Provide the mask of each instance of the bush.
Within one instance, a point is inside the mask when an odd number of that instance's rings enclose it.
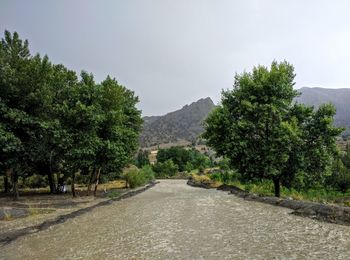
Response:
[[[340,191],[344,193],[350,188],[350,169],[348,169],[340,159],[338,159],[333,162],[332,169],[332,173],[326,182],[327,182],[328,186],[332,188]]]
[[[172,160],[168,160],[164,162],[158,162],[153,166],[153,170],[155,173],[157,178],[171,177],[175,175],[178,171],[178,167]]]
[[[260,180],[262,181],[252,182],[251,182],[245,185],[245,190],[246,190],[253,193],[268,196],[273,196],[274,194],[274,186],[272,181],[270,180]]]
[[[147,182],[151,181],[155,179],[155,174],[150,165],[146,165],[142,167],[140,171],[140,174],[143,175],[146,181]]]
[[[123,177],[126,181],[131,189],[145,184],[153,180],[154,178],[154,173],[151,167],[147,165],[143,167],[141,168],[143,169],[138,169],[137,167],[127,170],[123,173]]]
[[[217,171],[211,174],[210,177],[213,180],[221,182],[227,184],[229,184],[233,182],[237,181],[239,176],[237,171],[233,170],[223,170],[221,171]]]
[[[89,175],[83,175],[82,173],[78,172],[77,174],[76,172],[75,179],[75,183],[78,184],[87,184],[89,181]]]
[[[48,182],[47,176],[37,175],[38,174],[34,174],[24,179],[23,184],[24,187],[33,188],[44,188],[48,186],[49,185]]]
[[[335,186],[337,189],[338,190],[344,193],[350,188],[350,176],[349,172],[344,172],[346,173],[339,174],[336,179],[335,182]]]

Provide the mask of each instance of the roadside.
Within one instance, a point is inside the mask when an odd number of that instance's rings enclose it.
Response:
[[[279,198],[271,196],[266,196],[262,194],[256,194],[242,189],[234,185],[229,185],[213,180],[207,175],[198,175],[194,174],[188,179],[190,180],[186,183],[191,186],[204,188],[221,190],[237,196],[246,200],[266,203],[271,205],[284,207],[294,210],[291,214],[315,219],[326,222],[345,225],[350,225],[350,207],[346,207],[333,204],[328,204],[317,202],[297,200],[290,197],[284,198]]]
[[[106,193],[106,196],[90,197],[82,197],[72,198],[68,195],[52,195],[48,198],[50,208],[44,208],[45,204],[41,202],[43,204],[38,204],[36,208],[30,207],[24,207],[31,204],[36,197],[30,196],[30,202],[24,203],[14,202],[11,204],[18,203],[16,208],[12,208],[16,211],[26,211],[30,213],[24,218],[13,218],[12,221],[0,221],[0,245],[2,245],[10,243],[18,238],[28,234],[35,233],[46,229],[54,225],[65,222],[69,219],[79,216],[101,206],[109,205],[115,201],[118,201],[138,194],[154,186],[158,182],[152,182],[148,184],[134,189],[127,189],[119,190],[118,193],[114,190]],[[2,211],[8,210],[12,207],[1,207]]]

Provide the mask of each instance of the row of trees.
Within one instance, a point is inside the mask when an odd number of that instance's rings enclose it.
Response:
[[[268,179],[273,181],[275,189],[275,196],[280,197],[280,184],[290,187],[299,186],[306,189],[316,185],[324,185],[331,172],[331,165],[337,155],[336,138],[344,129],[333,126],[333,118],[336,112],[335,107],[329,103],[316,108],[293,102],[294,98],[298,96],[298,92],[293,89],[295,75],[293,66],[286,62],[273,62],[270,68],[262,66],[255,67],[251,73],[247,72],[236,75],[233,90],[222,91],[222,103],[214,109],[205,122],[205,132],[203,136],[207,141],[208,145],[214,148],[219,156],[223,156],[229,159],[232,166],[239,171],[240,175],[247,180],[262,179]]]
[[[108,77],[98,85],[94,80],[93,75],[82,71],[79,79],[74,71],[68,69],[62,65],[51,64],[47,56],[31,55],[28,46],[28,41],[22,41],[16,32],[12,34],[5,30],[5,35],[0,44],[0,164],[1,172],[5,173],[5,191],[9,191],[9,178],[11,178],[13,192],[18,198],[17,176],[29,176],[35,173],[48,176],[51,192],[56,192],[52,174],[57,173],[72,177],[72,191],[74,196],[74,181],[76,172],[90,176],[90,185],[94,178],[98,182],[101,174],[109,172],[119,172],[132,158],[138,146],[138,138],[142,123],[141,113],[136,107],[138,99],[133,92],[122,86],[114,79]]]
[[[164,149],[159,149],[156,157],[157,161],[152,167],[157,177],[170,177],[174,176],[177,172],[189,172],[196,169],[202,170],[205,168],[212,167],[214,164],[213,158],[207,155],[201,153],[195,149],[187,149],[183,147],[177,146]],[[136,165],[141,168],[145,165],[150,165],[150,162],[148,158],[149,154],[148,150],[140,150],[136,158]]]
[[[177,146],[171,147],[167,149],[160,149],[157,154],[157,163],[164,163],[169,160],[172,160],[174,164],[178,165],[178,170],[182,172],[185,171],[189,172],[195,169],[205,168],[209,167],[213,165],[213,159],[209,156],[202,154],[195,149],[186,149],[182,147]]]

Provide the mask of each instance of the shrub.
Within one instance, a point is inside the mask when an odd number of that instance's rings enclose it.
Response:
[[[147,182],[151,181],[155,179],[155,174],[150,165],[146,165],[142,167],[140,171],[140,174],[144,176],[144,177]]]
[[[23,186],[30,188],[43,188],[49,186],[47,176],[37,175],[38,174],[34,174],[24,179],[23,184]]]
[[[89,181],[89,175],[83,175],[82,173],[78,172],[77,174],[76,172],[75,179],[75,183],[78,184],[87,184]]]
[[[210,177],[213,180],[221,182],[227,184],[229,184],[233,182],[237,181],[237,180],[239,176],[237,171],[235,170],[224,170],[220,171],[217,171],[211,174]]]
[[[350,188],[350,169],[347,168],[340,159],[338,159],[333,162],[332,171],[332,173],[327,180],[327,184],[331,187],[344,193]]]
[[[164,162],[158,162],[153,166],[153,170],[156,174],[157,179],[158,178],[167,177],[171,177],[175,175],[178,171],[178,167],[172,160],[168,160]]]
[[[143,167],[140,170],[136,168],[130,169],[126,171],[123,173],[123,177],[126,181],[130,187],[130,188],[134,188],[145,184],[153,180],[154,178],[154,173],[151,167],[147,165]]]
[[[185,166],[185,170],[188,172],[191,172],[194,168],[194,167],[191,162],[187,162]]]
[[[338,190],[344,193],[350,188],[350,173],[347,171],[338,175],[335,181],[335,185]]]

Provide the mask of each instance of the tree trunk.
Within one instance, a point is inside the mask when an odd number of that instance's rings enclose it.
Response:
[[[279,178],[275,178],[273,179],[274,187],[275,197],[280,197],[280,180]]]
[[[101,170],[101,168],[99,168],[96,176],[96,182],[94,190],[94,195],[96,198],[98,183],[99,185],[99,181]]]
[[[6,195],[9,191],[9,185],[8,178],[6,175],[4,178],[4,192]]]
[[[12,182],[13,188],[12,187],[13,193],[13,198],[14,200],[18,200],[19,198],[18,181],[18,177],[17,172],[13,169],[11,169]]]
[[[6,193],[6,194],[10,192],[9,181],[9,179],[11,175],[11,169],[7,169],[5,173],[4,180],[4,193]]]
[[[75,186],[75,178],[76,174],[75,171],[73,171],[72,176],[71,189],[73,198],[74,197],[76,197]]]
[[[50,191],[51,194],[56,193],[56,186],[53,179],[53,175],[51,171],[50,170],[47,174],[49,183]]]
[[[87,192],[87,196],[89,196],[91,191],[91,188],[93,180],[96,175],[96,170],[98,169],[94,168],[93,169],[91,172],[88,185]]]

